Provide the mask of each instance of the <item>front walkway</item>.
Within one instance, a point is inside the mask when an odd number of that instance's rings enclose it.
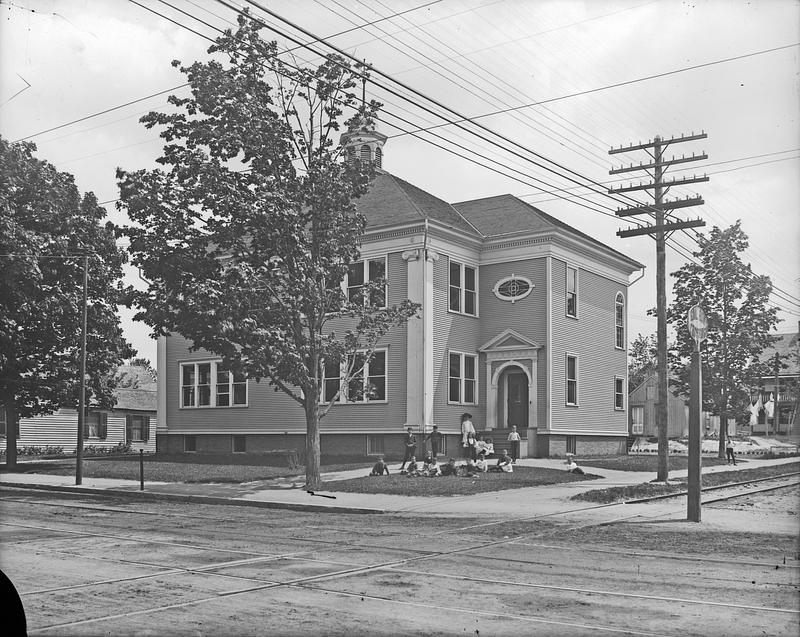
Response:
[[[492,519],[561,514],[595,508],[594,504],[571,501],[570,497],[580,492],[611,487],[640,484],[655,479],[655,473],[609,470],[585,466],[586,471],[598,475],[603,479],[523,488],[468,495],[428,497],[371,494],[319,492],[313,496],[302,489],[303,478],[299,477],[293,482],[260,481],[241,484],[202,484],[145,482],[145,494],[152,496],[213,504],[238,504],[311,511],[322,510],[359,513],[376,512],[408,512],[468,516],[480,515]],[[140,494],[139,481],[114,479],[84,478],[82,486],[75,486],[73,476],[0,472],[0,485],[40,488],[53,491],[87,493],[103,493],[132,496]],[[796,462],[796,457],[768,460],[749,460],[736,466],[719,465],[703,468],[703,474]],[[520,459],[517,465],[565,470],[564,461],[560,459]],[[364,476],[370,471],[365,468],[324,474],[322,480],[341,480]],[[686,477],[686,469],[669,472],[672,479]],[[392,463],[391,470],[396,472],[396,465]]]

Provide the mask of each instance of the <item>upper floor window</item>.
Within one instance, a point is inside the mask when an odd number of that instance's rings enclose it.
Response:
[[[450,351],[449,356],[449,388],[448,399],[450,403],[477,405],[476,371],[477,365],[477,356],[469,354]]]
[[[624,390],[625,382],[624,378],[620,377],[615,377],[614,382],[614,406],[615,410],[623,410],[625,405],[624,398],[625,397]]]
[[[621,292],[616,294],[615,305],[615,347],[621,349],[625,349],[625,338],[624,315],[624,298]]]
[[[348,357],[348,368],[355,371],[336,402],[362,403],[367,402],[385,402],[387,398],[387,350],[375,350],[370,360],[365,364],[365,353],[359,352]],[[333,401],[342,383],[342,377],[345,372],[341,367],[340,361],[336,359],[325,360],[324,369],[324,379],[321,399],[326,403]]]
[[[244,374],[231,371],[224,367],[221,362],[213,361],[201,361],[181,364],[181,407],[219,407],[242,406],[247,405],[247,382]]]
[[[476,268],[459,263],[451,260],[449,264],[449,310],[473,316],[477,316],[477,290],[476,283],[477,275]]]
[[[567,266],[566,271],[566,316],[577,317],[578,305],[578,272],[577,268]]]
[[[565,379],[566,383],[565,392],[565,404],[578,406],[578,360],[577,356],[570,355],[566,355],[566,370]]]
[[[360,147],[360,160],[365,163],[370,162],[371,160],[371,148],[365,144]]]
[[[356,262],[350,265],[346,279],[347,296],[350,301],[354,301],[362,297],[365,283],[386,280],[386,258],[376,258]],[[383,286],[370,291],[370,303],[377,307],[386,307],[386,290]]]

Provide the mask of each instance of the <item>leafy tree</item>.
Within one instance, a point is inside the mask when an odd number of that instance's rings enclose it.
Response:
[[[768,302],[772,287],[769,277],[756,275],[739,257],[748,246],[748,240],[738,220],[734,225],[724,230],[714,227],[707,237],[698,237],[699,250],[693,254],[699,263],[688,263],[674,273],[673,302],[667,313],[668,320],[676,332],[676,340],[671,349],[670,363],[674,377],[673,382],[685,395],[689,393],[691,353],[695,346],[687,325],[688,309],[697,303],[702,307],[708,319],[708,335],[703,347],[703,407],[721,419],[719,457],[725,458],[725,437],[722,430],[729,416],[743,413],[748,403],[750,388],[757,385],[760,377],[769,374],[769,365],[761,362],[760,355],[775,339],[769,334],[777,325],[777,309],[769,306]]]
[[[0,405],[5,410],[7,429],[7,464],[16,464],[16,442],[19,418],[50,413],[62,407],[78,406],[80,338],[82,322],[83,255],[88,254],[88,273],[87,402],[106,407],[114,406],[114,374],[120,362],[135,353],[123,338],[116,309],[122,291],[118,285],[126,255],[115,245],[114,225],[101,223],[107,214],[91,192],[80,196],[72,175],[57,171],[53,165],[34,157],[35,145],[31,143],[12,143],[0,138]]]
[[[630,389],[635,389],[651,375],[657,372],[657,349],[656,334],[645,336],[639,333],[631,344],[629,351],[629,361],[628,365],[629,383]]]
[[[350,391],[349,381],[362,373],[381,337],[414,314],[418,308],[407,300],[397,306],[382,307],[386,281],[372,282],[353,294],[344,294],[340,286],[350,266],[359,260],[359,243],[367,223],[353,202],[369,188],[371,167],[343,161],[334,137],[345,109],[359,110],[350,124],[371,123],[380,105],[374,102],[361,105],[353,91],[361,71],[332,55],[316,69],[296,68],[277,58],[277,46],[259,38],[259,26],[242,15],[236,34],[228,30],[208,49],[215,59],[181,68],[191,87],[190,98],[169,97],[176,110],[175,114],[152,113],[141,119],[147,127],[164,126],[163,170],[119,171],[120,205],[138,225],[126,229],[133,261],[152,283],[147,291],[131,291],[134,302],[142,309],[135,317],[148,323],[157,334],[179,333],[201,348],[220,356],[230,368],[258,381],[264,379],[297,402],[304,410],[306,422],[306,478],[309,489],[318,486],[320,457],[319,422],[335,402],[320,404],[326,360],[345,362],[339,391]]]
[[[129,364],[132,366],[145,368],[153,380],[157,380],[158,377],[156,368],[154,367],[149,359],[144,357],[138,357],[131,359]]]

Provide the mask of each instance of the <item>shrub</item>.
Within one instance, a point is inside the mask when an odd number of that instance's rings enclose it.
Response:
[[[59,446],[23,446],[17,448],[17,456],[33,456],[56,455],[65,455],[64,452],[63,447]],[[5,456],[6,452],[3,449],[0,455]]]
[[[85,445],[83,450],[84,454],[95,455],[129,454],[133,451],[129,442],[124,443],[120,442],[115,446],[111,447],[95,445]]]

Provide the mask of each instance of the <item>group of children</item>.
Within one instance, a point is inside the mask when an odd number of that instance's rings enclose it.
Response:
[[[489,465],[485,454],[479,454],[478,459],[467,458],[466,463],[457,466],[454,458],[450,458],[446,464],[440,465],[435,455],[427,457],[421,467],[415,457],[411,457],[406,468],[404,461],[399,474],[411,477],[424,477],[453,476],[474,477],[487,472],[513,472],[513,460],[503,449],[495,465]],[[368,476],[376,476],[389,475],[389,469],[383,458],[379,457]]]

